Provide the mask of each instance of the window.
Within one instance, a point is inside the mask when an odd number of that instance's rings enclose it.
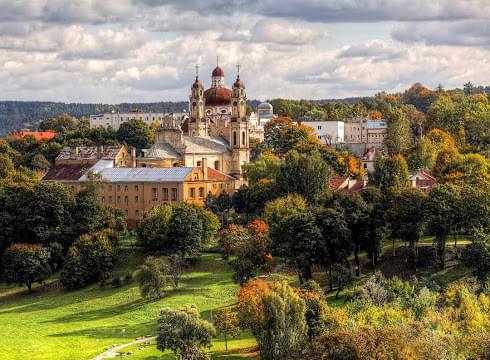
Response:
[[[129,216],[129,212],[126,208],[125,212],[125,216],[128,217]]]
[[[236,132],[233,132],[233,145],[236,146],[237,144],[237,136]]]
[[[105,197],[103,195],[102,199],[102,203],[105,203]]]
[[[171,196],[171,200],[173,200],[173,201],[177,200],[177,188],[172,188]]]
[[[201,161],[197,161],[197,165],[195,166],[199,167],[203,164],[202,163]]]
[[[195,190],[194,188],[190,188],[189,191],[189,197],[193,199],[194,197],[195,199]]]
[[[124,187],[124,191],[127,192],[128,190],[128,185],[125,185]]]
[[[220,164],[219,160],[216,160],[214,163],[214,169],[219,171],[220,169]]]
[[[321,130],[322,128],[322,126],[320,125],[316,127],[318,128],[316,129]]]
[[[121,186],[119,185],[117,185],[117,191],[121,191]]]
[[[162,196],[164,201],[168,201],[169,195],[168,188],[162,188]]]
[[[246,143],[246,134],[243,130],[242,135],[242,145],[245,145]]]
[[[217,188],[217,184],[213,184],[213,189],[216,189]]]
[[[139,210],[135,210],[135,215],[138,216],[139,216]]]
[[[135,185],[134,188],[135,191],[139,191],[139,186],[137,185]]]
[[[152,188],[152,199],[153,201],[157,201],[158,199],[158,189],[156,188]]]
[[[135,196],[135,202],[138,203],[139,201],[139,196]]]
[[[204,196],[204,187],[200,187],[199,190],[199,198],[203,198]]]
[[[221,189],[223,189],[223,185],[221,182],[219,185],[220,190]]]
[[[112,203],[112,196],[109,196],[108,199],[109,203]]]
[[[108,185],[109,191],[112,191],[112,185]]]
[[[125,196],[124,199],[125,204],[127,205],[128,203],[128,196]]]
[[[121,197],[119,196],[117,196],[117,203],[119,204],[121,201]]]

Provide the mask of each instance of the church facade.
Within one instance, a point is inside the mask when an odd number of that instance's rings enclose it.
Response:
[[[242,165],[249,162],[249,143],[250,139],[249,130],[249,122],[246,112],[246,99],[245,86],[238,73],[231,89],[225,86],[225,78],[223,69],[218,66],[212,71],[211,86],[207,91],[197,75],[191,87],[191,93],[189,97],[189,119],[185,130],[180,126],[171,115],[163,119],[161,126],[157,129],[155,143],[151,148],[143,151],[144,156],[137,159],[137,166],[142,167],[199,166],[200,166],[204,158],[208,164],[215,169],[238,179],[242,178]]]

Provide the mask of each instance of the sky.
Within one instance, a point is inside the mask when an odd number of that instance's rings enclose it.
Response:
[[[210,83],[211,72],[218,60],[225,73],[225,83],[230,87],[236,76],[238,62],[249,99],[267,100],[272,98],[319,99],[373,95],[379,91],[400,92],[418,81],[433,89],[440,84],[447,88],[460,87],[468,81],[481,85],[490,85],[490,0],[119,0],[0,0],[0,100],[27,100],[106,103],[172,101],[187,100],[195,74],[195,65],[199,64],[199,76],[207,88]]]

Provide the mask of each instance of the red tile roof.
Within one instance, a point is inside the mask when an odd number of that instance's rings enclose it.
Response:
[[[332,191],[337,191],[342,184],[349,178],[345,177],[332,176],[329,180],[329,186]]]
[[[53,139],[56,135],[56,131],[47,130],[49,131],[20,131],[11,135],[10,136],[11,139],[22,139],[29,136],[35,137],[33,138],[38,141],[49,140]]]
[[[209,167],[208,166],[207,171],[208,180],[217,180],[224,181],[235,180],[234,178],[221,172]]]

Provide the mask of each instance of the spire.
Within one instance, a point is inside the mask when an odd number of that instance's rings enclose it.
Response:
[[[237,63],[237,80],[239,78],[240,74],[240,63]]]
[[[199,64],[197,64],[195,65],[196,73],[196,80],[198,80],[199,72]]]

